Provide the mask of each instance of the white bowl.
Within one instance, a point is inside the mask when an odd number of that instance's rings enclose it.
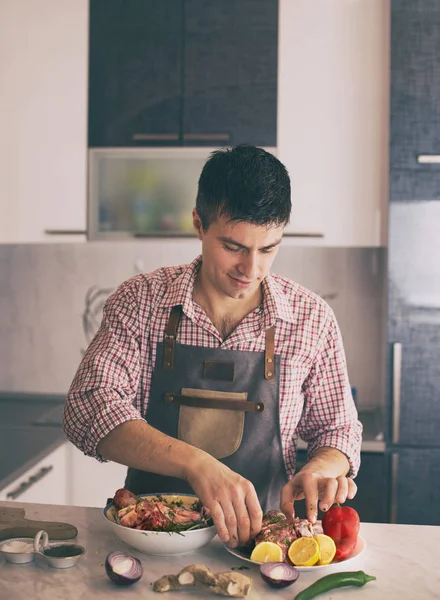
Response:
[[[35,555],[32,538],[13,538],[4,540],[0,542],[0,552],[5,557],[8,562],[18,564],[25,564],[31,562],[34,558]],[[13,546],[22,542],[26,543],[28,546],[27,550],[17,551]]]
[[[216,530],[214,525],[199,529],[178,533],[174,533],[138,530],[123,526],[117,523],[115,518],[117,513],[117,509],[111,501],[104,509],[103,513],[107,522],[119,538],[130,546],[142,552],[150,555],[167,556],[171,556],[189,554],[206,545],[213,539],[216,534]],[[138,495],[138,497],[147,499],[161,496],[167,500],[174,501],[183,501],[184,506],[189,508],[194,502],[198,500],[196,496],[192,495],[180,495],[164,494],[156,493],[158,494]]]

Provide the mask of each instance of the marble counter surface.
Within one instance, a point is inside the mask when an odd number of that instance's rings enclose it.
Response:
[[[20,506],[26,509],[26,517],[32,519],[65,521],[73,524],[79,529],[78,542],[87,548],[87,553],[74,567],[64,570],[53,569],[37,557],[36,561],[25,565],[13,565],[0,558],[0,600],[73,600],[146,599],[169,600],[208,599],[208,593],[192,589],[159,594],[152,592],[151,585],[154,580],[167,573],[176,573],[184,566],[194,563],[204,563],[214,571],[228,570],[242,566],[249,566],[249,570],[241,571],[253,578],[253,584],[248,600],[258,600],[293,599],[297,593],[325,574],[346,570],[362,570],[378,579],[361,588],[349,588],[336,590],[318,597],[323,600],[338,599],[375,600],[385,598],[389,600],[406,599],[416,600],[440,598],[440,570],[434,566],[440,544],[440,527],[379,524],[366,523],[361,525],[361,534],[366,542],[366,549],[361,555],[345,566],[339,565],[308,573],[302,572],[297,582],[293,586],[281,591],[270,588],[261,579],[257,567],[239,560],[226,551],[217,537],[206,547],[191,555],[165,558],[148,556],[130,549],[113,533],[105,521],[101,509],[0,502],[0,506]],[[105,574],[104,563],[107,553],[117,549],[123,549],[140,558],[144,568],[144,577],[131,588],[118,588],[111,583]],[[213,599],[222,597],[211,595]]]

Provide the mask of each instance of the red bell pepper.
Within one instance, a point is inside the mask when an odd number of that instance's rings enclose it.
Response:
[[[336,503],[325,513],[322,519],[323,532],[334,540],[336,547],[335,560],[343,560],[349,557],[356,547],[358,535],[360,527],[360,519],[358,513],[352,508],[348,506],[343,507]]]

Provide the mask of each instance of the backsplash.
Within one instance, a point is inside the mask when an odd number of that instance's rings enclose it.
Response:
[[[104,301],[121,282],[138,273],[151,271],[161,266],[190,262],[201,250],[198,240],[174,240],[170,239],[120,243],[109,242],[53,245],[0,245],[0,390],[49,393],[66,393],[84,351],[99,326]],[[302,248],[289,246],[287,239],[276,259],[273,271],[291,278],[324,297],[334,310],[343,335],[351,384],[356,388],[358,405],[364,409],[384,404],[386,296],[385,289],[386,248]]]

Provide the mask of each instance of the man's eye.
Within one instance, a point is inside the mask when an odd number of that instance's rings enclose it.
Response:
[[[233,247],[226,245],[225,244],[225,249],[229,250],[227,251],[238,253],[241,249],[238,247]]]
[[[270,254],[272,251],[273,253],[274,247],[269,248],[261,249],[261,253],[266,254]]]

